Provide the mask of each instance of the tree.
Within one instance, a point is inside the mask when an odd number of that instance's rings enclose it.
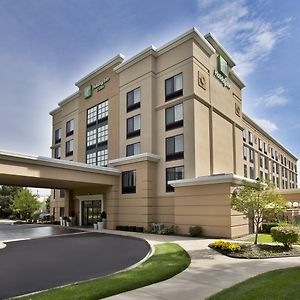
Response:
[[[6,218],[10,216],[12,214],[13,210],[12,206],[13,204],[13,200],[15,196],[19,191],[23,189],[22,187],[10,186],[4,186],[4,185],[0,187],[0,218]]]
[[[14,202],[13,206],[15,211],[20,214],[20,218],[23,219],[28,219],[32,218],[33,213],[37,211],[40,207],[40,203],[38,201],[36,196],[31,193],[31,191],[26,188],[25,188],[21,190],[20,190],[14,198]]]
[[[244,186],[237,188],[234,193],[230,196],[232,204],[232,208],[237,211],[243,213],[247,218],[252,219],[254,223],[255,235],[255,239],[254,244],[257,244],[258,235],[259,227],[262,222],[264,215],[271,212],[276,214],[282,211],[287,207],[287,203],[282,197],[275,189],[273,183],[268,182],[258,179],[255,184],[244,183]]]

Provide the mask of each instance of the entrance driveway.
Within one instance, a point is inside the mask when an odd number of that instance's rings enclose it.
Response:
[[[0,299],[2,299],[41,290],[102,276],[124,269],[136,263],[145,257],[150,252],[150,247],[148,243],[142,240],[136,238],[97,233],[79,233],[74,235],[60,236],[13,242],[7,243],[7,248],[0,250],[0,280],[1,284],[0,295]]]

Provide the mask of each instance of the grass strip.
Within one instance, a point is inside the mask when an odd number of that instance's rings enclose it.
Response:
[[[300,267],[292,267],[294,268],[281,269],[264,273],[257,276],[251,278],[245,281],[235,285],[216,294],[208,298],[210,300],[237,299],[242,300],[265,299],[263,300],[285,299],[294,300],[299,299]]]
[[[17,299],[35,299],[46,300],[50,299],[61,300],[69,299],[76,300],[87,300],[100,299],[117,294],[135,289],[168,279],[181,272],[189,266],[190,262],[190,257],[186,251],[178,245],[173,243],[162,244],[156,245],[154,254],[145,262],[133,269],[111,275],[90,281],[80,283],[67,286],[66,287],[56,288],[43,292],[23,297]]]

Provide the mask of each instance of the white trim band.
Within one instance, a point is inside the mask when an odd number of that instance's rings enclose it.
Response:
[[[143,153],[141,154],[135,155],[127,157],[123,157],[118,159],[110,160],[108,164],[114,166],[124,165],[127,164],[140,162],[144,161],[148,161],[157,162],[160,160],[160,156],[150,153]]]

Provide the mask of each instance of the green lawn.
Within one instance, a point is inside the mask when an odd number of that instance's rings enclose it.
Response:
[[[77,300],[85,300],[100,299],[127,291],[128,291],[168,279],[179,273],[188,267],[190,263],[190,257],[186,251],[177,244],[169,243],[164,243],[166,244],[155,245],[155,254],[142,264],[133,269],[101,278],[95,280],[54,289],[18,299],[39,299],[44,300],[48,299],[63,300],[68,299]]]
[[[222,291],[219,293],[208,298],[209,300],[234,299],[245,300],[262,299],[266,300],[281,299],[287,299],[291,300],[295,299],[299,299],[300,267],[295,267],[293,268],[277,270],[269,272],[256,276]]]
[[[258,237],[258,243],[276,243],[278,242],[273,242],[272,238],[270,234],[259,234]],[[255,237],[254,236],[246,240],[242,240],[244,241],[249,242],[254,242]],[[299,244],[299,243],[300,242],[296,243]]]

